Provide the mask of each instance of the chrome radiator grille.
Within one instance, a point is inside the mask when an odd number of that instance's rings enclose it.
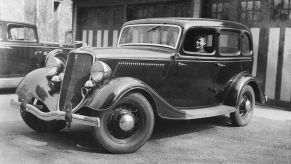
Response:
[[[73,108],[72,109],[76,107],[82,100],[81,88],[82,88],[87,80],[89,80],[90,76],[90,71],[93,60],[93,56],[89,54],[76,54],[72,53],[68,55],[67,63],[62,84],[61,89],[59,100],[59,109],[61,110],[65,110],[65,107],[69,105]]]
[[[152,63],[134,62],[118,62],[117,66],[113,74],[113,77],[133,77],[139,79],[152,86],[157,85],[160,80],[161,79],[164,68],[164,64],[158,63]]]

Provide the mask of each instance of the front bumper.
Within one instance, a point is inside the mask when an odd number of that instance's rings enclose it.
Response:
[[[26,112],[30,112],[31,113],[40,119],[45,121],[60,120],[66,120],[65,115],[66,117],[66,112],[62,111],[58,111],[44,112],[40,111],[39,109],[34,106],[30,104],[25,104],[25,108],[24,108]],[[76,114],[72,114],[72,122],[84,125],[92,126],[96,127],[100,127],[100,119],[97,117],[93,117]],[[13,108],[20,109],[21,111],[21,105],[23,105],[21,102],[15,101],[13,98],[10,103],[10,106]]]

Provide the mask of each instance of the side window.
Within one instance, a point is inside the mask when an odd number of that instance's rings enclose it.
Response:
[[[242,37],[242,55],[247,56],[253,55],[252,54],[252,48],[250,39],[249,35],[245,34],[243,34]]]
[[[26,41],[33,42],[37,41],[36,38],[34,29],[30,27],[26,27],[21,25],[12,25],[8,26],[8,40],[15,41]]]
[[[239,55],[239,40],[240,36],[238,32],[232,31],[228,31],[224,30],[223,32],[222,30],[219,39],[219,53],[223,56],[234,56]]]
[[[215,49],[214,45],[215,41],[215,30],[213,29],[192,29],[187,32],[186,35],[185,39],[183,43],[183,49],[186,54],[193,55],[214,55],[214,51]]]

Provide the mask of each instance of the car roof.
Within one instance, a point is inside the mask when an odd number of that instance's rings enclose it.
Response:
[[[163,18],[150,18],[135,20],[130,21],[125,23],[124,26],[128,25],[139,24],[171,24],[178,25],[185,28],[196,27],[222,27],[238,29],[243,30],[248,30],[250,29],[246,26],[240,23],[222,20],[215,19],[201,18],[191,18],[173,17],[167,17]]]
[[[0,22],[3,22],[8,24],[11,23],[20,24],[24,24],[32,26],[35,26],[35,24],[33,24],[33,23],[21,20],[17,21],[19,20],[10,20],[0,19]]]

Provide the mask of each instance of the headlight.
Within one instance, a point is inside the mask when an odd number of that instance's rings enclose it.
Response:
[[[91,79],[95,82],[99,82],[111,76],[111,70],[109,66],[105,63],[101,61],[97,61],[94,63],[93,64],[91,68]]]
[[[46,65],[46,69],[49,76],[57,75],[58,74],[64,70],[64,65],[63,61],[55,57],[51,57],[47,59]]]

